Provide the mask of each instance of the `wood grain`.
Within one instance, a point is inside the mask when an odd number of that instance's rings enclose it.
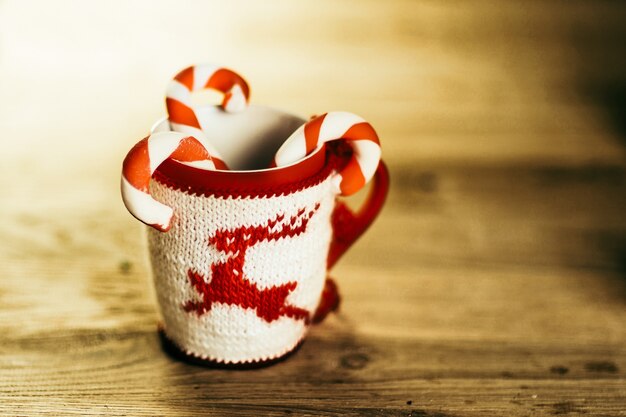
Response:
[[[542,2],[500,1],[452,2],[300,1],[277,0],[270,2],[0,2],[0,126],[3,151],[0,167],[0,415],[257,415],[531,416],[548,415],[626,416],[626,174],[624,109],[626,105],[626,8],[623,3],[552,0]],[[156,331],[157,314],[142,228],[122,207],[118,187],[120,163],[126,151],[163,112],[163,87],[172,74],[188,63],[209,60],[229,65],[245,74],[253,86],[252,100],[306,115],[336,109],[353,110],[372,122],[379,132],[393,181],[389,201],[378,221],[332,272],[344,297],[341,311],[313,329],[301,349],[287,360],[269,368],[250,371],[214,370],[180,363],[163,353]]]

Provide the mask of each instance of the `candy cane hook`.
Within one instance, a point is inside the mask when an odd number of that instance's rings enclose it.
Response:
[[[284,143],[277,152],[274,159],[274,164],[279,167],[294,163],[330,141],[343,140],[347,142],[354,152],[347,164],[333,179],[336,193],[347,196],[355,193],[359,190],[372,178],[380,162],[381,152],[380,144],[377,134],[371,125],[357,115],[347,112],[330,112],[314,118],[297,129]]]
[[[171,157],[179,161],[194,162],[194,166],[210,169],[215,169],[215,164],[210,154],[200,141],[193,137],[177,132],[160,132],[151,135],[138,142],[128,153],[123,163],[121,183],[122,198],[126,207],[133,216],[144,223],[164,233],[170,229],[173,215],[173,209],[155,200],[149,193],[149,185],[152,174],[165,160]]]
[[[166,93],[166,105],[172,130],[192,135],[200,140],[210,152],[217,169],[228,169],[217,152],[207,140],[194,110],[191,98],[192,92],[210,88],[225,93],[221,106],[227,112],[240,112],[246,108],[250,92],[247,82],[238,74],[231,70],[208,64],[190,66],[179,72],[169,84]]]

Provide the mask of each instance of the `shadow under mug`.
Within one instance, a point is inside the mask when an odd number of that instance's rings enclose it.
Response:
[[[150,189],[153,198],[175,209],[171,230],[165,233],[149,228],[148,240],[155,287],[162,318],[161,337],[168,351],[188,360],[219,366],[256,366],[271,363],[289,354],[301,344],[311,323],[322,319],[338,302],[334,284],[327,280],[327,272],[374,220],[384,203],[389,183],[387,170],[383,162],[379,164],[367,197],[359,210],[354,212],[336,198],[332,185],[333,176],[349,158],[350,149],[339,141],[329,144],[294,164],[279,168],[232,171],[206,171],[168,158],[153,174]],[[284,139],[305,120],[276,110],[250,106],[252,117],[234,123],[228,120],[231,130],[224,129],[218,143],[234,142],[242,155],[225,152],[227,165],[245,165],[246,145],[253,149],[261,141],[275,142],[261,159],[269,158]],[[209,109],[208,114],[216,113],[214,119],[199,118],[211,126],[210,131],[219,136],[221,115]],[[166,119],[153,126],[153,132],[170,129]]]

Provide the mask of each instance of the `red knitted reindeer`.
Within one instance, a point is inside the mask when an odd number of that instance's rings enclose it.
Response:
[[[286,222],[283,215],[279,215],[273,220],[269,220],[265,225],[241,227],[231,230],[219,230],[208,240],[216,249],[231,256],[224,262],[215,263],[211,265],[212,276],[210,282],[206,281],[205,277],[192,269],[188,271],[189,280],[198,294],[202,296],[202,301],[188,301],[182,306],[187,311],[195,311],[199,316],[209,311],[214,303],[239,306],[246,309],[254,309],[259,317],[268,322],[276,320],[283,316],[310,323],[310,312],[305,309],[288,304],[286,299],[297,286],[297,282],[291,281],[281,285],[260,289],[244,276],[244,266],[247,249],[263,241],[270,241],[297,236],[305,232],[310,219],[319,208],[319,203],[311,210],[301,209]]]

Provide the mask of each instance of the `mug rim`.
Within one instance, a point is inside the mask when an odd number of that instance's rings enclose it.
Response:
[[[195,167],[173,159],[167,159],[157,168],[152,177],[156,181],[171,188],[195,194],[207,196],[262,196],[286,194],[318,184],[327,178],[332,172],[336,164],[336,160],[328,150],[329,146],[324,144],[305,157],[291,164],[285,166],[262,169],[248,170],[209,170]],[[163,117],[152,126],[151,132],[167,121],[167,117]],[[300,118],[284,111],[265,106],[259,106],[292,116]]]
[[[318,184],[330,176],[334,168],[333,157],[327,157],[326,145],[317,152],[296,164],[275,169],[252,172],[235,172],[220,170],[205,170],[182,164],[171,159],[166,160],[154,173],[152,178],[158,182],[171,188],[194,194],[208,196],[263,196],[283,194],[288,194]]]
[[[215,172],[215,171],[228,172],[234,174],[247,174],[260,173],[287,168],[297,165],[312,157],[316,154],[322,151],[324,147],[323,146],[316,149],[310,154],[290,164],[279,167],[272,167],[260,169],[246,170],[222,170],[218,169],[210,170],[201,168],[197,168],[202,171]],[[248,107],[262,108],[265,109],[301,120],[303,125],[306,123],[306,119],[300,116],[281,109],[270,106],[250,104]],[[150,132],[152,134],[165,122],[166,122],[170,119],[166,116],[160,118],[151,125]],[[192,167],[192,166],[180,161],[173,160],[179,164],[188,167]],[[200,106],[203,107],[219,108],[219,105],[211,105],[209,106]]]

